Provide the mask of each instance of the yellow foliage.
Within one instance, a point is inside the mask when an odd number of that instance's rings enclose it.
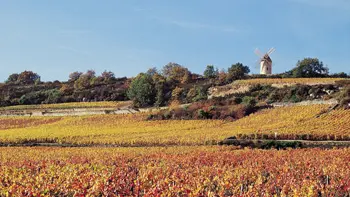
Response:
[[[215,144],[228,137],[243,135],[255,136],[259,138],[263,135],[268,135],[277,136],[283,139],[293,139],[298,135],[309,135],[316,139],[333,138],[349,138],[350,134],[350,115],[349,111],[343,110],[337,110],[318,116],[320,113],[325,111],[330,106],[324,105],[313,105],[311,106],[304,106],[284,107],[272,109],[266,109],[233,122],[218,120],[168,120],[146,121],[146,114],[114,115],[98,115],[54,118],[46,117],[4,117],[0,118],[0,142],[5,143],[42,142],[71,143],[69,144],[111,144],[121,146],[143,146],[166,145],[196,145]]]

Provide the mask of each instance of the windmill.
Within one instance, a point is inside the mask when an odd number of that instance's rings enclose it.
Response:
[[[259,56],[260,60],[260,74],[267,75],[272,74],[272,61],[270,57],[270,55],[276,50],[273,48],[271,48],[267,53],[263,54],[257,49],[255,51],[256,55]]]

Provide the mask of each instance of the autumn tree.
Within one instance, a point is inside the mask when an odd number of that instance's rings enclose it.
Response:
[[[19,74],[17,79],[17,83],[23,85],[28,85],[35,84],[40,82],[40,76],[36,73],[35,73],[32,71],[24,71]]]
[[[79,89],[89,88],[92,83],[94,79],[95,77],[96,79],[96,74],[94,70],[89,70],[85,73],[80,75],[78,79],[74,82],[74,88]]]
[[[227,72],[223,69],[219,71],[218,76],[216,81],[217,85],[225,85],[223,84],[227,83],[227,76],[228,76]]]
[[[190,79],[190,75],[191,75],[190,71],[186,68],[176,63],[173,63],[171,62],[169,63],[163,67],[162,72],[163,76],[166,77],[167,80],[172,81],[176,81],[181,83],[185,83],[189,81]]]

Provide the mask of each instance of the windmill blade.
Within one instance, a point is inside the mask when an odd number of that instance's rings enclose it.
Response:
[[[268,55],[272,54],[275,50],[275,48],[271,48],[267,53]]]
[[[260,57],[261,59],[264,55],[260,52],[260,50],[256,48],[254,51],[256,55]]]
[[[274,50],[274,49],[275,48],[270,48],[268,52],[266,53],[269,54]]]

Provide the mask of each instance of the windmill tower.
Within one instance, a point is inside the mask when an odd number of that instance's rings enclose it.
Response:
[[[259,56],[260,60],[260,74],[267,75],[273,74],[272,73],[272,61],[270,57],[270,55],[276,50],[273,48],[271,48],[268,52],[263,55],[257,48],[255,51],[256,55]]]

